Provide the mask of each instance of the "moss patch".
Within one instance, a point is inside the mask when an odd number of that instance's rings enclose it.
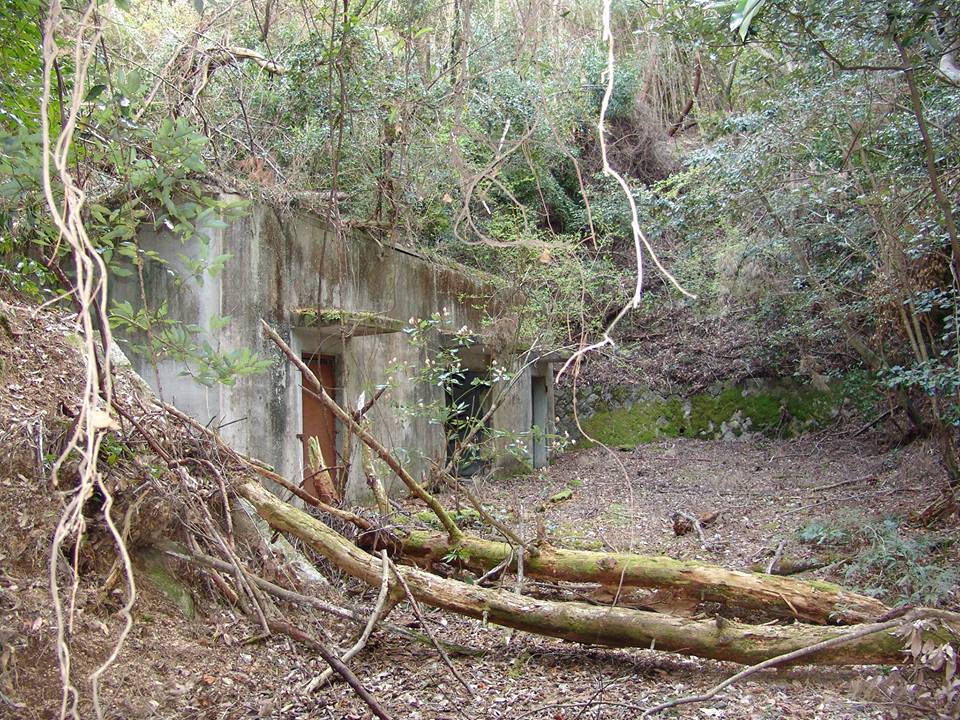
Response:
[[[188,618],[192,619],[195,614],[195,609],[193,597],[188,586],[171,573],[166,566],[162,553],[155,551],[148,551],[140,556],[137,563],[147,580],[174,604]]]
[[[458,526],[466,526],[479,524],[481,520],[480,513],[473,508],[464,507],[459,510],[452,510],[448,511],[451,518]],[[432,511],[426,510],[415,513],[415,518],[421,522],[439,530],[442,526],[438,518],[434,515]]]
[[[345,326],[370,332],[389,333],[401,331],[404,322],[378,313],[359,311],[349,311],[338,308],[310,307],[308,308],[298,308],[293,311],[293,319],[295,324],[303,327],[324,326]]]
[[[587,434],[603,444],[621,449],[632,449],[638,445],[663,438],[690,437],[706,439],[735,436],[758,432],[770,435],[792,436],[803,431],[817,428],[833,416],[840,401],[839,392],[825,393],[804,385],[786,383],[761,390],[726,387],[718,395],[702,394],[684,400],[677,398],[638,404],[629,409],[601,410],[582,423]],[[590,443],[582,441],[578,445],[583,448]]]

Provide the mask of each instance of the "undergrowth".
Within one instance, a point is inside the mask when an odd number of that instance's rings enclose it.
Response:
[[[844,578],[845,583],[861,588],[863,592],[895,605],[912,604],[936,607],[948,607],[957,605],[960,574],[949,552],[955,540],[943,533],[908,527],[897,517],[869,518],[853,514],[816,519],[796,532],[800,542],[820,546],[845,556],[847,562]]]

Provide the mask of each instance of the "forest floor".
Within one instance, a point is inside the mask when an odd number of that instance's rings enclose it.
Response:
[[[828,555],[845,558],[816,573],[844,580],[844,572],[865,550],[853,540],[853,527],[866,527],[903,507],[920,508],[935,492],[929,479],[937,474],[932,454],[920,443],[898,452],[882,452],[868,442],[848,443],[822,437],[773,442],[745,443],[670,441],[615,454],[600,448],[568,454],[539,474],[489,482],[481,489],[490,507],[544,532],[549,543],[574,547],[626,549],[702,560],[736,569],[767,562],[782,539],[786,558],[807,558],[823,554],[825,544],[800,543],[800,535],[833,540]],[[454,657],[453,662],[476,694],[472,701],[432,649],[378,633],[352,665],[360,678],[396,718],[551,718],[634,718],[641,709],[667,698],[705,690],[737,671],[737,666],[650,651],[592,648],[511,631],[434,611],[425,612],[436,637],[484,651],[483,655]],[[302,689],[324,667],[317,657],[283,636],[257,640],[259,627],[211,597],[198,597],[198,616],[188,621],[167,598],[145,581],[141,586],[133,633],[104,685],[109,718],[367,718],[367,709],[342,683],[307,696]],[[871,691],[867,677],[883,674],[880,668],[797,668],[761,673],[704,704],[687,706],[665,717],[749,719],[774,718],[834,719],[895,717],[894,708]],[[6,569],[0,584],[3,628],[32,636],[15,654],[6,672],[6,698],[28,706],[0,705],[0,717],[49,718],[60,694],[49,643],[50,621],[45,577],[20,577],[15,569]],[[81,589],[79,622],[100,636],[76,658],[78,670],[88,672],[107,640],[93,588]],[[670,516],[676,511],[721,513],[707,529],[707,548],[694,533],[675,537]],[[283,610],[304,628],[321,624],[347,644],[347,629],[288,606]],[[416,626],[417,620],[404,603],[393,612],[391,621]],[[357,603],[371,604],[371,592],[350,582]],[[550,503],[550,498],[565,487],[573,491],[568,500]]]
[[[937,495],[940,472],[930,445],[920,442],[896,450],[867,438],[844,438],[837,431],[798,439],[739,442],[667,441],[621,452],[597,448],[563,455],[539,473],[488,481],[477,487],[492,514],[556,546],[627,550],[701,560],[731,568],[764,567],[782,541],[784,560],[817,559],[828,566],[806,574],[885,594],[889,603],[916,598],[956,609],[958,552],[956,519],[930,532],[909,525],[903,509],[918,510]],[[738,666],[646,650],[587,647],[522,633],[426,609],[424,614],[436,637],[482,651],[452,659],[473,690],[471,699],[431,648],[378,631],[350,667],[396,718],[546,719],[633,718],[653,703],[709,688],[738,670]],[[62,505],[46,479],[49,447],[35,444],[51,428],[64,427],[62,399],[75,397],[82,374],[69,320],[4,304],[5,327],[0,339],[0,523],[0,719],[54,718],[59,714],[61,684],[54,650],[55,620],[48,589],[47,549]],[[223,602],[204,576],[174,565],[196,608],[191,619],[140,570],[133,628],[100,692],[106,718],[274,718],[278,720],[367,718],[370,712],[342,682],[307,694],[304,687],[326,667],[315,654],[283,636],[262,637],[260,626]],[[883,668],[789,668],[758,674],[706,703],[666,712],[665,717],[746,719],[775,718],[832,719],[894,717],[899,710],[871,689],[869,678],[887,674]],[[71,636],[73,676],[87,698],[88,676],[109,653],[119,628],[117,595],[102,594],[103,581],[116,553],[100,539],[84,550]],[[355,629],[293,605],[278,606],[293,623],[319,636],[328,631],[345,649]],[[141,548],[178,525],[162,513],[164,487],[153,509],[131,530]],[[372,607],[373,592],[318,562],[341,593],[330,591],[329,601]],[[694,533],[674,535],[672,515],[720,513],[706,529],[705,543]],[[401,603],[389,617],[393,623],[417,626],[411,607]],[[113,480],[131,494],[142,482],[134,472]],[[569,592],[527,582],[524,591],[539,593]],[[709,607],[670,607],[675,612],[712,614]],[[59,557],[58,574],[69,583],[68,559]],[[80,716],[94,717],[84,700]],[[107,473],[123,474],[122,461]],[[135,546],[137,563],[147,561]]]

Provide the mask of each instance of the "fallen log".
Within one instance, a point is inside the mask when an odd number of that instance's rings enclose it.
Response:
[[[834,638],[850,635],[849,642],[798,658],[798,664],[886,664],[899,662],[903,657],[903,640],[886,627],[866,636],[865,627],[837,628],[796,624],[753,626],[721,619],[695,620],[624,608],[599,607],[581,603],[539,600],[503,590],[494,590],[439,577],[415,567],[397,568],[418,602],[503,626],[582,643],[618,647],[641,647],[751,665]],[[279,500],[259,484],[248,480],[237,488],[238,493],[250,501],[260,515],[275,528],[297,536],[345,572],[375,587],[380,585],[383,569],[381,560],[360,549],[314,517]]]
[[[562,549],[541,545],[539,555],[524,557],[524,574],[529,577],[583,583],[598,583],[616,588],[657,588],[762,616],[794,619],[813,624],[853,624],[875,621],[890,609],[876,599],[847,591],[831,583],[774,576],[758,573],[738,571],[665,557]],[[511,557],[512,549],[508,544],[467,535],[454,545],[446,534],[430,531],[413,531],[403,538],[401,552],[406,559],[429,569],[433,562],[454,552],[468,569],[481,574],[503,563]]]

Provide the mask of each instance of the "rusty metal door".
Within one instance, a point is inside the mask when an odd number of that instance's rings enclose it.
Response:
[[[336,474],[333,468],[337,465],[336,442],[336,420],[332,412],[313,393],[309,382],[305,382],[302,377],[302,433],[300,437],[302,442],[304,466],[304,489],[327,503],[338,498],[330,480]],[[335,358],[331,356],[312,355],[303,358],[305,363],[319,380],[330,397],[336,400],[335,375]],[[313,436],[317,438],[323,457],[323,462],[330,470],[329,475],[310,468],[309,441]]]

